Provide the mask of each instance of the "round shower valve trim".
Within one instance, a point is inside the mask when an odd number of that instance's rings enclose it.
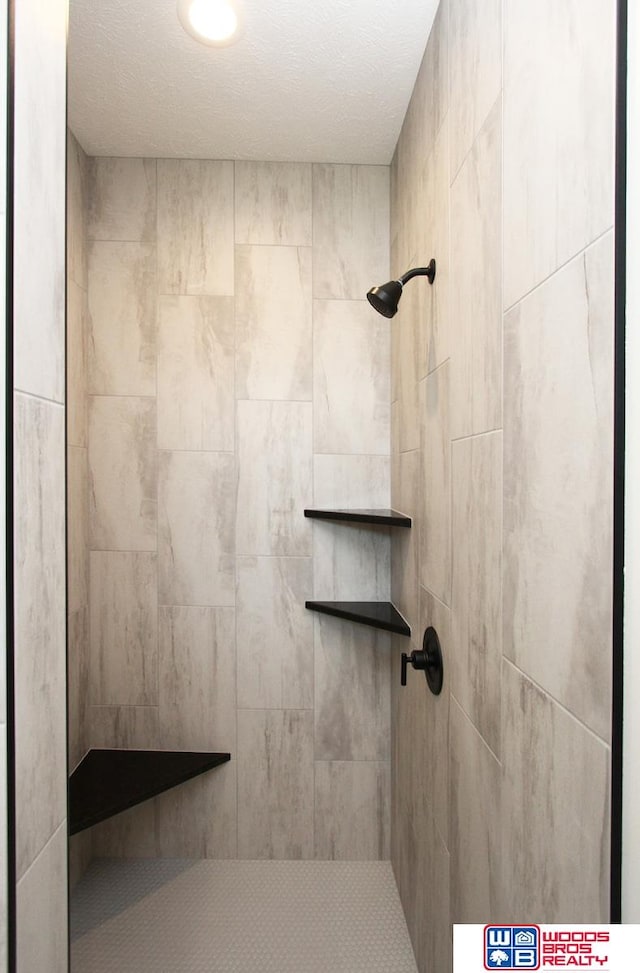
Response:
[[[413,669],[423,671],[429,688],[434,695],[439,695],[443,685],[443,661],[440,643],[436,630],[432,627],[428,627],[424,633],[422,650],[414,650],[410,655],[402,652],[401,665],[401,685],[406,687],[407,679],[407,669],[410,664]]]

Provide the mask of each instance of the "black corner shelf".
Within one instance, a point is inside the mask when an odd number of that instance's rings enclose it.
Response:
[[[411,630],[409,625],[391,602],[368,602],[306,601],[305,607],[310,610],[351,621],[404,636],[410,637]]]
[[[384,526],[411,528],[412,522],[410,517],[392,509],[304,509],[304,516],[309,518]]]
[[[229,753],[140,750],[91,749],[69,777],[69,834],[73,835],[212,769],[232,759]]]

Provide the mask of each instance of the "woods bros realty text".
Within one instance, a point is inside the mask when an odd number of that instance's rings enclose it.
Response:
[[[608,948],[611,934],[607,931],[570,931],[564,932],[542,931],[541,938],[540,966],[544,967],[559,968],[588,968],[603,969],[609,963]]]

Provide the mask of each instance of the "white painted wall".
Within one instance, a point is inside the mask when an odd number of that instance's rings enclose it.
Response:
[[[629,3],[628,98],[627,271],[627,361],[626,504],[625,631],[624,752],[622,915],[623,922],[640,922],[640,596],[640,485],[640,330],[640,276],[637,271],[640,260],[640,183],[637,175],[640,170],[640,4],[633,0]]]

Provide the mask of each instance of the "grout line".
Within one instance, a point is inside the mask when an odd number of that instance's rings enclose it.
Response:
[[[156,247],[156,240],[127,239],[105,238],[87,238],[88,249],[95,245],[99,245],[103,244],[116,246],[121,245],[145,247]],[[83,289],[88,290],[72,278],[73,282]]]
[[[282,244],[284,243],[243,243],[235,242],[235,248],[245,248],[249,249],[260,248],[271,248],[293,250],[313,250],[312,245],[308,244],[292,243]]]
[[[420,381],[420,383],[427,380],[446,365],[450,364],[452,360],[450,355],[444,359],[432,368]]]
[[[502,660],[509,665],[523,678],[533,685],[544,697],[548,699],[554,704],[567,716],[600,744],[609,750],[611,749],[610,743],[599,735],[548,690],[539,683],[528,673],[522,669],[514,662],[503,653]]]
[[[238,403],[254,403],[281,404],[285,405],[294,404],[299,404],[312,405],[313,401],[312,398],[302,399],[276,398],[240,398],[235,400]]]
[[[158,709],[160,704],[144,703],[119,703],[115,702],[111,703],[102,703],[88,702],[88,708],[95,709]]]
[[[450,182],[449,189],[452,190],[455,183],[459,177],[462,170],[470,157],[478,142],[482,134],[487,122],[497,103],[498,99],[502,99],[503,95],[503,88],[501,83],[497,96],[491,104],[482,121],[478,126],[469,148],[465,154],[458,168],[453,176],[450,175]],[[451,165],[451,158],[449,158],[449,165]]]
[[[157,555],[157,548],[149,549],[99,549],[101,548],[96,549],[89,547],[88,554],[99,553],[138,555]]]
[[[216,455],[235,457],[235,450],[211,449],[186,449],[179,447],[159,447],[156,448],[158,453],[177,454]]]
[[[450,690],[450,698],[457,706],[462,714],[479,738],[486,749],[494,759],[499,766],[503,766],[501,761],[488,743],[480,730],[465,708],[457,698],[454,693]]]
[[[55,825],[53,830],[36,853],[27,867],[20,876],[16,876],[16,888],[21,884],[49,846],[57,836],[61,829],[67,827],[67,814]]]
[[[87,396],[88,399],[96,399],[100,398],[107,399],[141,399],[157,401],[157,394],[120,393],[100,392],[97,393],[88,391]],[[156,357],[156,369],[157,367],[157,355]]]
[[[273,713],[296,712],[313,712],[313,708],[307,707],[276,706],[272,707],[264,706],[241,706],[237,708],[237,712],[262,712]]]
[[[445,609],[449,613],[453,612],[451,606],[446,603],[441,597],[437,595],[427,586],[423,584],[419,580],[419,587],[434,600],[438,602],[441,607]]]
[[[450,440],[451,444],[474,440],[493,435],[503,432],[503,427],[498,427],[496,428],[464,436],[457,437]]]
[[[65,409],[65,402],[54,399],[25,390],[15,386],[13,389],[8,391],[14,396],[21,396],[27,399],[44,404],[56,406]]]
[[[572,263],[584,257],[587,252],[603,240],[614,228],[612,224],[596,236],[592,240],[549,273],[545,278],[541,280],[509,306],[503,310],[503,317],[511,312],[530,297],[538,290],[548,283],[558,274],[565,269]]]

